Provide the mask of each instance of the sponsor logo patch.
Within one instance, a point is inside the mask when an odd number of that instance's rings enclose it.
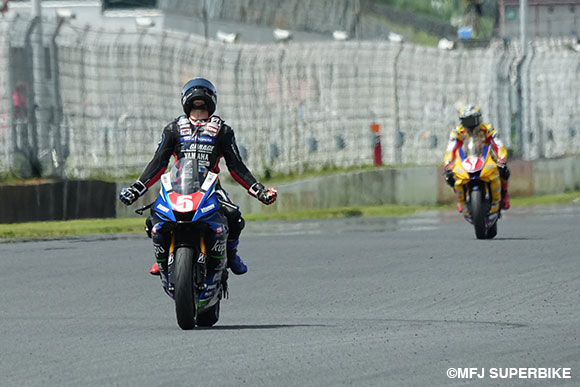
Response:
[[[201,209],[201,212],[204,213],[205,213],[214,209],[215,208],[215,204],[212,204],[208,206]]]
[[[164,212],[169,212],[169,209],[160,203],[155,207],[158,209]]]
[[[211,144],[215,143],[215,138],[211,137],[202,136],[197,138],[198,142],[203,143],[211,143]]]
[[[217,240],[213,246],[211,250],[216,252],[222,255],[225,253],[226,249],[226,241]]]

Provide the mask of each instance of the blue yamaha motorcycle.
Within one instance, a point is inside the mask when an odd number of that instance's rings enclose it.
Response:
[[[154,214],[166,222],[163,227],[170,232],[171,240],[168,263],[168,283],[164,288],[167,294],[174,299],[178,326],[184,329],[193,329],[196,325],[200,327],[209,327],[218,322],[221,299],[227,296],[227,270],[226,247],[228,231],[226,218],[223,214],[215,190],[218,179],[218,175],[208,170],[195,159],[182,158],[175,163],[170,172],[161,176],[161,188],[157,200],[152,204],[139,208],[136,212],[141,214],[149,207]]]

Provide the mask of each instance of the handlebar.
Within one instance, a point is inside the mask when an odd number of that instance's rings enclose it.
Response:
[[[155,201],[147,205],[140,207],[134,211],[139,215],[143,215],[143,212],[148,209],[152,207],[155,203]]]

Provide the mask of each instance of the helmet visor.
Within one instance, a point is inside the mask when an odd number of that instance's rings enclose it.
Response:
[[[475,127],[479,125],[481,121],[481,117],[478,115],[469,115],[471,116],[463,117],[461,118],[461,122],[463,126],[467,128],[471,128]]]

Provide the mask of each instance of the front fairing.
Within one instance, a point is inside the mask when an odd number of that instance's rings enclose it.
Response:
[[[498,175],[496,164],[493,157],[490,144],[486,143],[485,138],[482,134],[472,136],[467,135],[462,147],[458,149],[458,154],[455,160],[454,170],[455,178],[461,185],[466,184],[470,181],[479,180],[489,182]]]
[[[164,219],[172,221],[185,221],[192,222],[209,215],[220,209],[215,193],[215,187],[217,183],[217,174],[210,172],[206,167],[199,165],[198,160],[182,158],[175,163],[168,174],[164,174],[161,178],[161,189],[154,210]]]

